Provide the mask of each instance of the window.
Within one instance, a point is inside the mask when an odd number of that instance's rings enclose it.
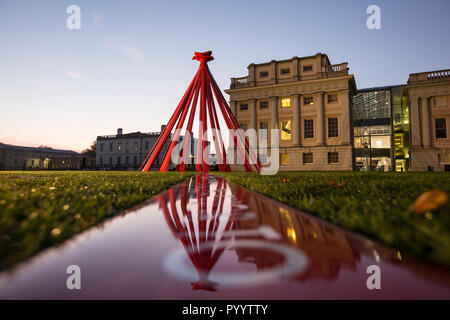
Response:
[[[128,152],[130,150],[130,146],[129,142],[126,142],[126,151]]]
[[[134,151],[138,151],[138,143],[136,142],[134,142]]]
[[[120,165],[121,163],[121,158],[119,155],[117,159],[117,164]]]
[[[267,140],[268,132],[268,122],[260,122],[260,130],[259,134],[260,140]]]
[[[314,100],[312,96],[305,96],[303,100],[304,100],[304,105],[312,105],[314,104]]]
[[[268,107],[268,101],[261,101],[260,104],[260,109],[267,109]]]
[[[290,69],[288,68],[284,68],[280,70],[281,75],[291,74],[290,73]]]
[[[260,78],[267,78],[268,76],[268,71],[263,71],[259,73]]]
[[[338,163],[338,152],[328,152],[328,164],[337,163]]]
[[[100,146],[100,151],[103,151],[103,143],[101,143]]]
[[[289,164],[289,154],[287,153],[281,153],[280,156],[280,163],[281,165],[285,165]]]
[[[282,120],[281,123],[281,140],[291,140],[291,120]]]
[[[149,142],[147,141],[145,141],[145,149],[149,149]]]
[[[120,151],[121,149],[121,142],[118,142],[117,146],[117,150]]]
[[[113,143],[110,143],[109,146],[109,151],[112,151],[113,149]]]
[[[338,94],[328,94],[327,97],[327,102],[330,103],[337,103],[338,100],[337,95]]]
[[[313,70],[313,66],[311,65],[307,65],[303,66],[303,71],[305,72],[309,72]]]
[[[446,119],[444,118],[436,118],[435,121],[435,131],[436,139],[443,139],[447,138],[446,125]]]
[[[283,108],[290,107],[291,105],[291,99],[289,98],[282,98],[281,101],[281,107]]]
[[[338,137],[338,118],[328,118],[328,136],[329,138],[334,137]]]
[[[109,164],[112,165],[112,157],[109,157]]]
[[[133,159],[133,164],[137,164],[137,156],[134,156]]]
[[[248,109],[248,104],[246,103],[241,103],[240,106],[240,111],[247,111]]]
[[[239,126],[243,131],[246,131],[248,126],[247,125],[246,123],[240,123]]]
[[[267,154],[259,154],[259,159],[260,163],[264,165],[264,164],[268,164],[268,161]]]
[[[303,153],[303,164],[308,164],[313,163],[313,153]]]
[[[99,161],[100,159],[100,165],[103,165],[103,157],[100,157]]]
[[[130,164],[129,163],[129,158],[127,155],[125,161],[126,165]]]
[[[304,137],[305,139],[310,138],[314,138],[314,120],[310,119],[305,119],[304,122]]]

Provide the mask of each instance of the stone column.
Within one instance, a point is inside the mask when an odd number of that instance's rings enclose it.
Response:
[[[323,100],[324,96],[324,92],[318,92],[317,95],[317,115],[316,126],[317,128],[316,133],[317,133],[316,142],[317,145],[321,146],[325,145],[324,132],[324,102]]]
[[[420,127],[419,107],[418,104],[418,97],[414,96],[410,96],[410,121],[411,121],[410,125],[410,129],[411,141],[412,147],[420,147],[421,140]]]
[[[257,130],[257,120],[256,103],[256,99],[252,99],[249,101],[250,115],[250,128],[252,128],[255,130]]]
[[[422,142],[424,147],[430,147],[431,145],[431,139],[430,122],[429,101],[429,97],[423,97],[421,98],[422,104],[421,103],[422,110],[421,108],[422,124]]]
[[[231,111],[236,118],[236,101],[230,101],[230,107]]]
[[[349,90],[345,90],[341,91],[341,124],[340,128],[338,128],[340,134],[342,138],[342,144],[347,145],[351,144],[351,131],[350,131],[352,127],[350,124],[350,112],[351,112],[349,96]]]
[[[271,110],[271,129],[278,129],[278,97],[272,97],[270,98]]]
[[[293,140],[292,141],[294,146],[300,146],[300,96],[301,95],[297,94],[292,96],[293,106],[293,113],[292,130],[292,134]]]

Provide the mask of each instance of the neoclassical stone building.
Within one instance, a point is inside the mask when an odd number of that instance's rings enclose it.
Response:
[[[318,53],[314,56],[302,57],[295,57],[291,59],[257,64],[252,63],[248,67],[248,75],[240,78],[231,78],[231,85],[229,90],[225,90],[230,96],[230,107],[242,129],[254,128],[257,132],[259,138],[267,139],[270,147],[270,129],[279,129],[280,151],[280,170],[327,170],[331,171],[342,170],[353,171],[353,135],[351,121],[351,104],[352,98],[357,92],[354,76],[348,73],[347,63],[331,64],[326,54]],[[260,129],[269,129],[269,136],[260,135]],[[260,159],[264,163],[266,159]]]
[[[450,70],[443,70],[439,71],[434,71],[410,74],[406,89],[410,107],[411,135],[411,147],[410,151],[411,161],[411,170],[416,171],[450,171],[450,133],[448,127],[450,119]]]

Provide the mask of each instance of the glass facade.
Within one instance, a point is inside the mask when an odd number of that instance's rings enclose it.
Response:
[[[409,171],[409,110],[406,96],[404,96],[404,90],[405,86],[393,86],[391,87],[377,88],[360,90],[358,95],[354,96],[352,109],[354,133],[355,161],[355,169],[358,171]]]
[[[409,157],[410,126],[409,119],[409,108],[407,98],[404,94],[404,87],[402,86],[392,88],[392,110],[393,118],[392,118],[394,154],[394,170],[399,172],[408,171],[410,166]]]
[[[354,136],[355,158],[355,169],[358,171],[389,171],[393,169],[391,146],[392,146],[391,125],[391,90],[382,90],[374,89],[372,90],[361,90],[360,93],[353,98],[353,118]]]

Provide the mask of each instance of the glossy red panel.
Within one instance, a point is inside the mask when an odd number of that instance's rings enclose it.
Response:
[[[341,299],[360,298],[365,299],[450,298],[450,273],[448,268],[428,264],[409,257],[403,253],[383,247],[367,239],[235,185],[231,185],[224,179],[212,176],[199,175],[154,197],[150,201],[131,212],[113,219],[76,237],[60,246],[45,251],[34,258],[0,275],[0,299],[29,298],[46,299],[50,298],[67,299],[237,299]],[[81,270],[81,290],[68,290],[66,284],[68,276],[65,269],[70,265],[78,265]],[[380,268],[381,290],[369,290],[366,284],[368,277],[367,268],[373,264]]]

